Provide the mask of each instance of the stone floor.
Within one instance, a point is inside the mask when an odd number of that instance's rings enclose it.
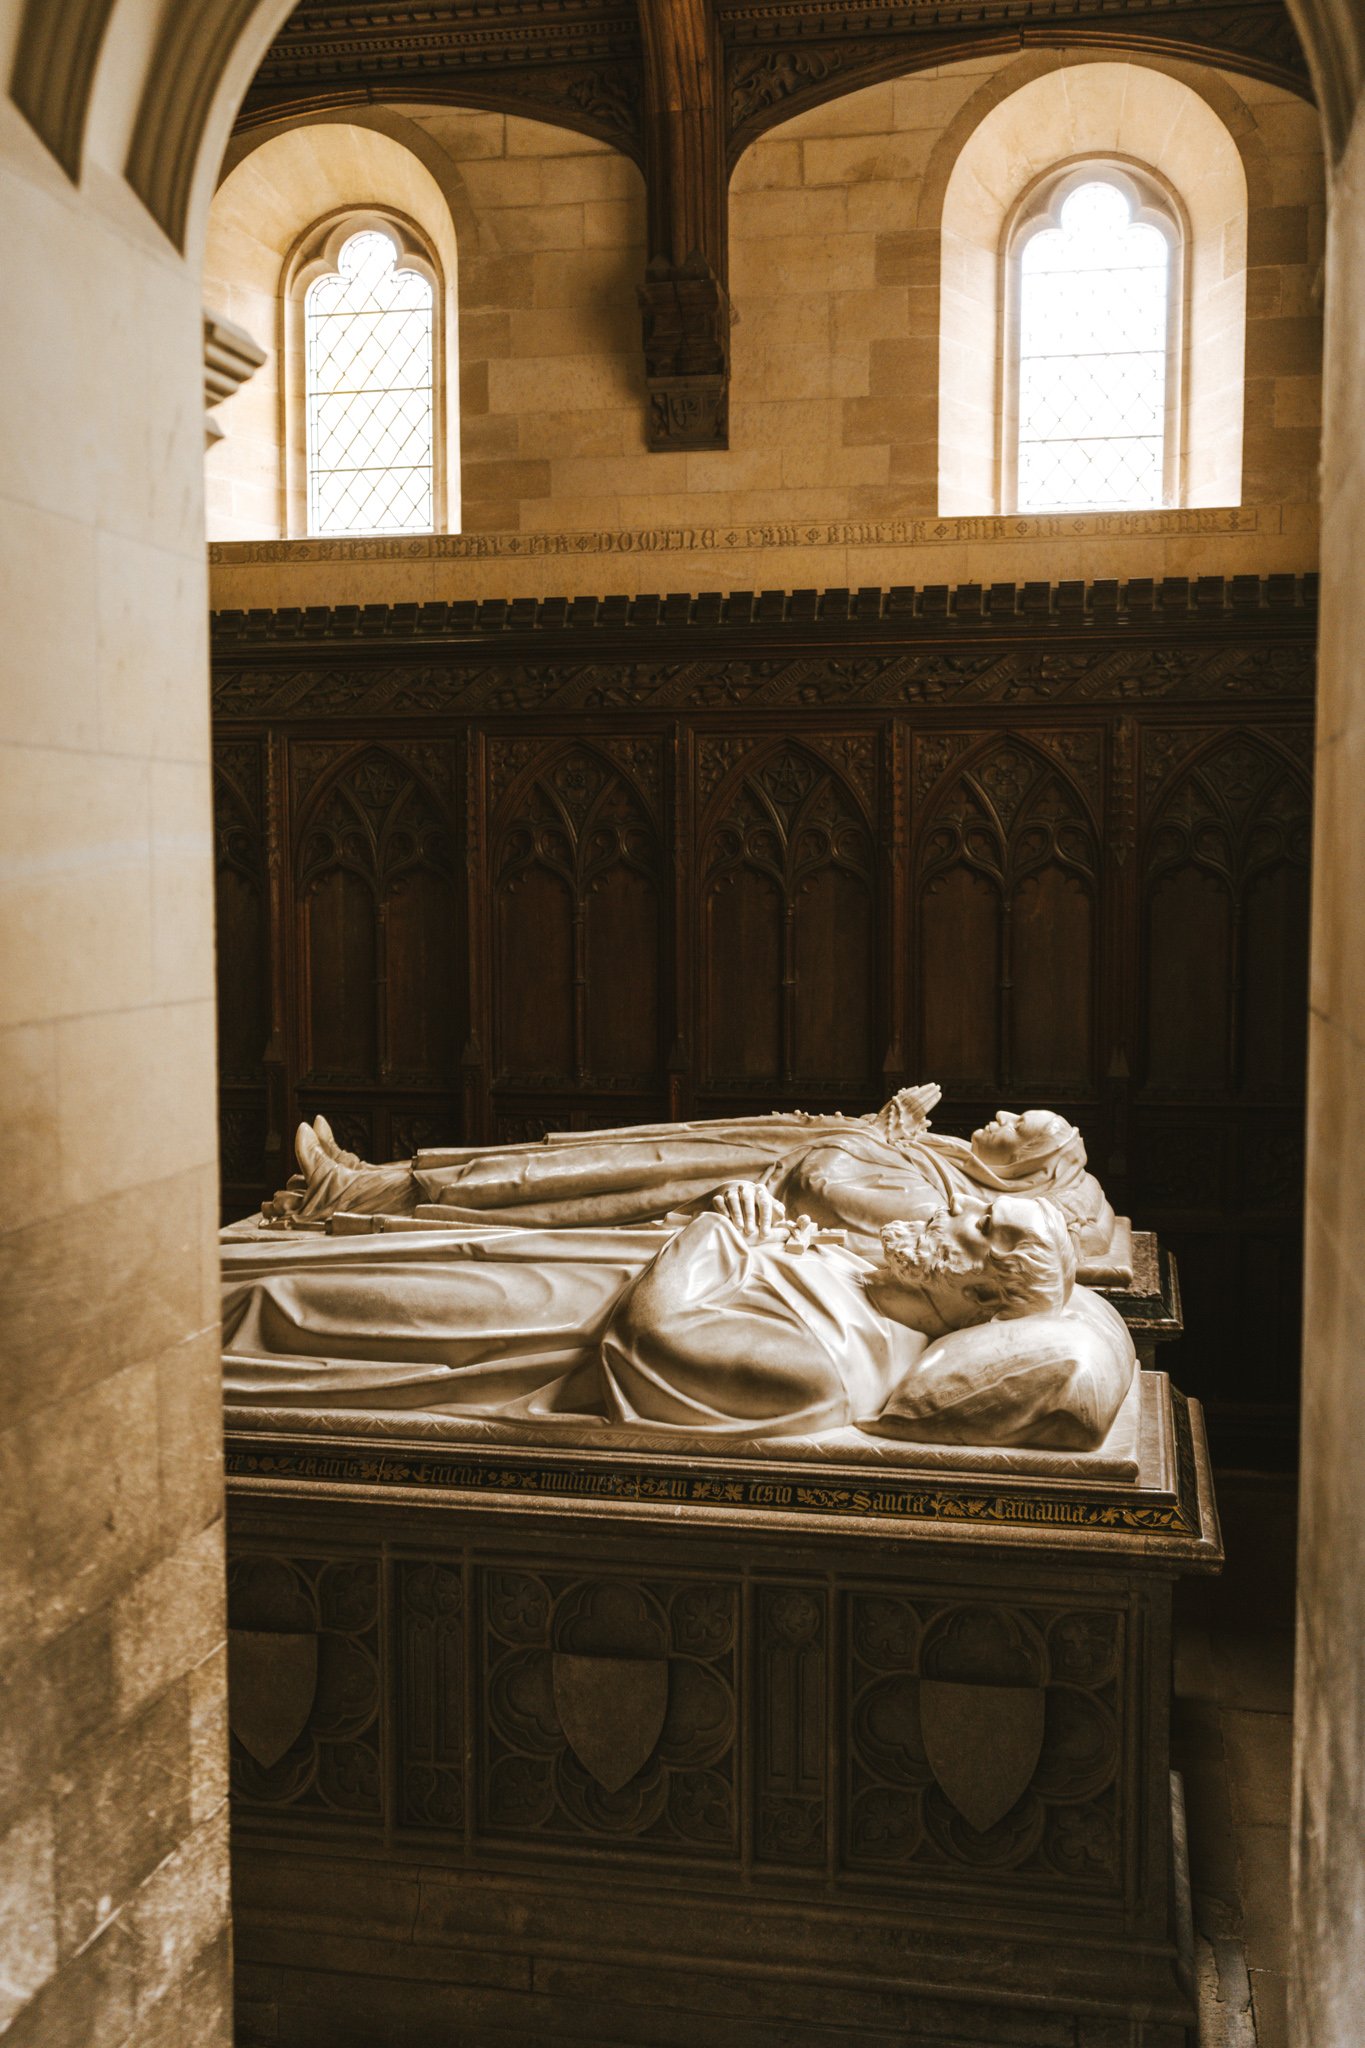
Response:
[[[1178,1608],[1174,1760],[1185,1781],[1201,2006],[1200,2048],[1287,2048],[1286,1985],[1289,1931],[1289,1843],[1295,1521],[1293,1481],[1225,1473],[1217,1483],[1229,1563],[1220,1581],[1182,1587]]]

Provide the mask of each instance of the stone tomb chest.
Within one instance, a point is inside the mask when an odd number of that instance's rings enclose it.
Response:
[[[1159,1371],[1145,1371],[1099,1452],[984,1452],[797,1440],[723,1450],[582,1431],[535,1442],[511,1425],[349,1415],[230,1414],[228,1446],[236,1927],[243,2045],[526,2042],[930,2045],[967,2048],[1184,2048],[1193,2013],[1179,1789],[1168,1768],[1172,1585],[1179,1573],[1214,1570],[1221,1556],[1200,1414]]]

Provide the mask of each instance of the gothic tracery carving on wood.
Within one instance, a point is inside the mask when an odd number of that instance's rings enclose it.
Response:
[[[618,742],[614,750],[497,735],[488,742],[489,787],[495,806],[490,836],[495,1004],[495,1057],[499,1077],[530,1083],[637,1087],[656,1084],[660,1060],[662,867],[657,814],[659,771],[657,744]]]
[[[1146,877],[1146,1054],[1148,1087],[1184,1094],[1213,1090],[1285,1097],[1299,1088],[1306,1051],[1306,1016],[1301,996],[1306,968],[1311,807],[1303,771],[1292,755],[1263,730],[1227,735],[1214,729],[1180,735],[1153,733],[1149,760]]]
[[[313,1086],[374,1080],[421,1085],[442,1082],[452,1060],[461,998],[456,884],[458,861],[451,817],[403,755],[386,747],[327,742],[295,748],[296,802],[301,800],[295,880],[303,916],[300,969],[304,984],[308,1082]],[[426,749],[425,768],[438,763],[438,750]]]
[[[703,1084],[717,1089],[770,1084],[864,1092],[872,1083],[875,914],[875,856],[862,793],[813,750],[787,742],[764,746],[731,736],[704,734],[698,740],[698,788],[715,791],[701,829],[700,902],[704,1033]],[[726,962],[747,961],[746,990],[739,998]]]
[[[1049,1070],[1049,1085],[1077,1093],[1095,1078],[1094,993],[1097,980],[1096,929],[1099,853],[1093,805],[1099,798],[1100,748],[1098,733],[1056,732],[1047,751],[1014,736],[974,735],[976,744],[951,761],[952,772],[922,805],[916,868],[920,929],[918,975],[922,1060],[969,1092],[1010,1091],[1021,1073]]]

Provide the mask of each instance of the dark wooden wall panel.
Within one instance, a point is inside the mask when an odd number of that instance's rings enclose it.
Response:
[[[1314,615],[1312,588],[1278,578],[1170,583],[625,601],[496,605],[220,617],[216,623],[216,773],[224,1207],[239,1214],[286,1177],[292,1123],[322,1109],[347,1145],[370,1156],[658,1118],[807,1106],[867,1110],[908,1079],[943,1083],[940,1127],[966,1133],[1000,1103],[1065,1106],[1118,1205],[1168,1237],[1183,1262],[1188,1333],[1178,1371],[1208,1403],[1221,1456],[1264,1461],[1292,1456],[1299,1253]]]
[[[925,884],[920,914],[921,939],[916,980],[921,1020],[920,1049],[925,1072],[938,1078],[950,1096],[991,1088],[1000,1068],[1001,908],[998,885],[960,864],[933,875]]]

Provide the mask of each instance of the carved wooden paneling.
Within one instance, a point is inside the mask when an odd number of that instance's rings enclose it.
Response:
[[[217,888],[217,947],[220,1069],[225,1081],[257,1081],[269,1029],[268,964],[261,750],[258,741],[225,740],[214,745],[214,781]]]
[[[916,785],[920,806],[916,872],[920,941],[915,973],[921,1029],[919,1064],[951,1093],[1041,1088],[1063,1098],[1093,1088],[1096,1065],[1095,1015],[1100,857],[1095,815],[1100,799],[1102,735],[1097,729],[1061,729],[1030,735],[935,734],[916,749]]]
[[[703,808],[697,881],[699,918],[698,963],[702,1089],[727,1092],[769,1088],[862,1096],[872,1083],[878,1061],[875,848],[870,807],[875,806],[877,742],[874,733],[826,735],[816,731],[801,744],[704,733],[697,740],[697,789]]]
[[[518,1090],[572,1088],[618,1093],[659,1087],[661,1064],[662,977],[667,956],[665,867],[660,835],[661,773],[658,744],[652,739],[615,739],[589,745],[496,735],[487,741],[490,867],[492,1046],[496,1084]]]
[[[302,800],[296,826],[298,892],[303,911],[302,950],[306,1075],[313,1085],[379,1081],[414,1086],[448,1084],[455,1067],[462,1002],[456,856],[450,818],[418,766],[388,747],[326,748],[298,749],[294,772]],[[311,789],[307,782],[329,750],[334,756]]]
[[[235,1204],[248,1207],[263,1178],[267,1115],[263,1064],[270,1035],[270,930],[262,746],[257,739],[220,739],[213,748],[215,833],[216,947],[219,1065],[223,1089],[219,1125],[222,1182]]]
[[[371,1157],[406,1156],[423,1144],[535,1139],[548,1131],[805,1104],[862,1111],[903,1080],[944,1084],[938,1127],[967,1133],[999,1103],[1065,1102],[1118,1206],[1168,1235],[1181,1260],[1189,1338],[1174,1369],[1210,1406],[1219,1455],[1271,1456],[1294,1403],[1313,646],[1311,590],[1285,579],[1042,587],[436,605],[382,614],[359,635],[349,614],[220,620],[216,692],[223,1163],[233,1214],[266,1194],[266,1131],[323,1111],[348,1147]]]
[[[1159,1092],[1244,1090],[1255,1095],[1301,1089],[1305,1057],[1310,799],[1306,772],[1283,748],[1259,732],[1224,733],[1154,734],[1148,770],[1146,1082]]]

